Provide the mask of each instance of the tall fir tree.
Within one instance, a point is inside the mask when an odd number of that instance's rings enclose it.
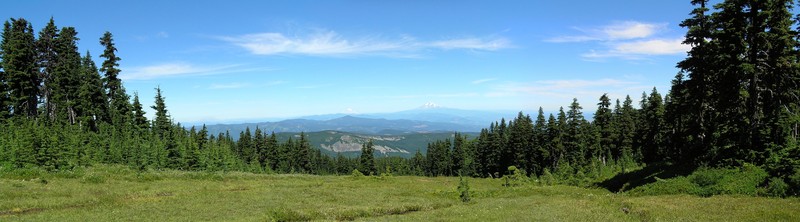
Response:
[[[95,131],[97,130],[97,123],[106,115],[108,107],[105,93],[103,93],[103,84],[96,66],[88,50],[82,60],[82,76],[80,82],[81,84],[79,90],[79,102],[77,106],[83,116],[82,121],[91,129]]]
[[[58,56],[56,60],[56,64],[54,68],[50,73],[50,79],[54,84],[49,85],[55,87],[49,89],[50,97],[47,103],[51,105],[51,109],[46,112],[55,112],[55,117],[70,124],[74,124],[78,122],[79,113],[77,107],[79,99],[79,89],[82,71],[82,59],[78,51],[77,42],[79,39],[74,27],[63,27],[55,43],[55,51]]]
[[[570,106],[566,116],[567,120],[566,135],[564,142],[567,157],[569,162],[575,164],[582,164],[586,161],[585,157],[587,149],[586,144],[587,135],[584,132],[587,124],[582,112],[582,108],[575,97],[570,105]]]
[[[691,120],[684,126],[688,143],[681,149],[687,158],[682,161],[694,164],[705,159],[703,157],[708,150],[708,146],[711,144],[712,128],[709,124],[713,115],[712,100],[717,93],[714,81],[718,78],[714,78],[714,54],[713,50],[714,45],[708,41],[712,38],[711,33],[713,28],[710,17],[707,13],[709,9],[707,5],[709,0],[693,0],[692,4],[697,7],[690,12],[692,17],[683,21],[680,26],[688,29],[683,43],[692,47],[688,52],[688,57],[677,64],[678,68],[689,77],[684,83],[686,89],[685,102],[686,109],[676,118],[683,118]]]
[[[16,19],[12,19],[4,23],[4,28],[2,37],[3,41],[0,47],[2,60],[2,65],[4,72],[8,95],[8,103],[14,116],[20,116],[30,118],[35,118],[38,114],[38,103],[39,87],[41,83],[37,66],[35,39],[33,32],[32,25],[26,20],[22,18]]]
[[[125,115],[125,110],[119,110],[125,108],[121,100],[127,103],[124,93],[125,94],[121,79],[118,76],[121,71],[118,67],[119,65],[120,58],[116,56],[117,49],[113,41],[113,35],[109,32],[105,32],[100,39],[100,43],[104,48],[103,54],[99,57],[105,58],[99,70],[104,75],[103,80],[104,90],[106,93],[108,101],[108,115],[101,119],[107,122],[112,122],[117,121],[118,123],[121,116]]]
[[[640,143],[643,160],[648,163],[655,162],[663,159],[665,153],[663,146],[663,125],[664,109],[663,100],[661,96],[655,88],[653,88],[652,92],[646,100],[647,105],[643,107],[641,116],[643,121],[639,126],[643,126],[640,137],[642,138],[642,142]]]
[[[607,158],[612,158],[605,155],[610,154],[613,147],[613,141],[614,127],[612,124],[612,111],[610,107],[612,103],[605,92],[599,99],[598,108],[594,115],[594,121],[593,123],[596,127],[598,131],[599,143],[599,148],[594,155],[601,158],[605,162]]]
[[[153,133],[160,138],[164,139],[168,138],[168,134],[172,125],[170,117],[168,113],[164,97],[162,96],[162,92],[160,87],[155,88],[156,92],[154,105],[150,107],[156,111],[154,120],[152,123],[153,127],[152,128]]]
[[[51,120],[55,120],[56,116],[55,103],[58,99],[52,98],[52,91],[58,87],[53,75],[54,72],[59,63],[59,53],[57,52],[59,35],[58,29],[55,24],[53,17],[51,17],[48,23],[39,33],[39,37],[36,41],[37,59],[37,66],[38,66],[42,83],[40,90],[41,98],[44,102],[43,111]]]
[[[133,122],[134,121],[133,125],[138,129],[142,130],[146,130],[149,129],[149,122],[145,116],[146,112],[143,109],[142,105],[139,100],[138,92],[134,92],[133,104],[132,104],[134,116]]]
[[[374,155],[374,145],[371,139],[367,142],[362,144],[361,153],[359,160],[360,164],[359,170],[364,174],[371,175],[377,173],[375,164]]]
[[[545,118],[543,108],[539,107],[538,113],[533,128],[533,137],[531,138],[533,149],[532,156],[528,167],[531,171],[532,174],[541,175],[543,171],[549,162],[548,161],[550,157],[550,151],[547,147],[548,139],[548,123]]]
[[[509,133],[506,152],[510,152],[510,158],[511,162],[506,164],[510,166],[512,165],[525,170],[531,171],[532,162],[534,155],[534,151],[532,143],[533,133],[533,123],[529,115],[525,115],[521,112],[519,112],[517,117],[514,119],[513,124],[509,128]]]
[[[454,133],[453,148],[451,159],[452,166],[451,168],[454,173],[460,174],[466,167],[467,169],[466,162],[468,153],[466,147],[466,140],[467,142],[466,136],[462,136],[459,132]]]

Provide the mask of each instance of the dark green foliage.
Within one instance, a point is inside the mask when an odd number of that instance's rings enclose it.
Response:
[[[449,139],[444,141],[438,141],[428,144],[428,150],[426,158],[427,162],[427,174],[431,176],[447,176],[452,175],[451,166],[451,153],[450,149],[451,143]]]
[[[53,103],[60,100],[53,98],[53,90],[59,88],[53,74],[59,65],[59,48],[63,52],[64,47],[58,46],[59,42],[63,44],[63,41],[59,41],[59,34],[53,18],[52,17],[48,23],[39,33],[39,37],[36,41],[37,59],[37,65],[39,69],[41,79],[43,83],[40,88],[41,97],[44,101],[44,114],[52,120],[56,120],[56,111]],[[62,69],[62,75],[64,70]]]
[[[162,138],[166,138],[171,127],[172,123],[168,113],[164,99],[164,97],[162,96],[160,87],[158,87],[154,89],[156,90],[155,103],[152,107],[156,112],[155,114],[156,116],[153,122],[153,132],[157,135]]]
[[[58,56],[55,61],[56,65],[50,74],[51,88],[49,88],[50,95],[48,103],[51,109],[46,111],[50,113],[51,120],[54,116],[54,118],[69,124],[76,124],[79,120],[79,110],[77,110],[80,83],[82,71],[82,59],[77,47],[77,33],[73,27],[63,27],[55,43],[55,51]]]
[[[768,175],[766,171],[759,167],[748,164],[739,168],[701,168],[686,176],[678,176],[670,179],[655,177],[656,181],[652,183],[631,189],[628,193],[641,195],[689,194],[701,196],[707,196],[723,194],[761,195],[762,186],[767,181]]]
[[[82,75],[80,80],[81,84],[79,90],[79,98],[77,108],[82,116],[81,125],[86,125],[91,129],[95,131],[97,130],[97,125],[99,121],[106,121],[108,105],[107,104],[107,98],[103,90],[103,83],[101,79],[97,68],[88,50],[82,60]]]
[[[116,98],[114,94],[122,87],[122,83],[118,76],[121,71],[117,68],[119,65],[120,58],[115,55],[117,50],[113,41],[113,35],[109,32],[105,32],[103,36],[100,39],[100,43],[104,48],[104,53],[99,57],[105,58],[104,62],[103,62],[99,71],[105,74],[103,79],[106,92],[107,90],[108,98],[112,99]]]
[[[612,150],[616,150],[614,142],[615,127],[612,123],[613,116],[610,99],[608,98],[607,94],[603,94],[599,99],[598,108],[594,115],[594,119],[593,123],[597,131],[598,143],[598,149],[596,149],[592,155],[598,157],[604,161],[609,160],[613,157],[611,155]]]
[[[469,183],[466,177],[459,175],[459,184],[457,188],[459,195],[460,200],[464,203],[467,203],[471,201],[470,194],[470,190]]]
[[[359,159],[360,162],[359,169],[365,173],[369,174],[370,175],[374,175],[376,172],[377,174],[376,169],[374,157],[374,151],[373,144],[372,140],[370,140],[366,143],[362,144],[361,153],[361,155]]]
[[[22,18],[17,19],[11,19],[5,22],[2,36],[3,40],[0,49],[2,60],[2,64],[6,86],[5,85],[8,98],[5,102],[7,107],[10,107],[11,115],[32,118],[38,115],[37,110],[38,105],[39,87],[41,81],[37,67],[37,56],[32,25]]]
[[[150,124],[145,115],[146,114],[139,100],[138,93],[134,92],[134,96],[132,106],[134,115],[133,124],[133,125],[139,129],[148,129]]]

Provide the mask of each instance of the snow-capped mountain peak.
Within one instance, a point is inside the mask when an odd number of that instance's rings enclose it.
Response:
[[[442,108],[441,106],[432,102],[428,102],[426,103],[419,108],[421,109],[429,109]]]

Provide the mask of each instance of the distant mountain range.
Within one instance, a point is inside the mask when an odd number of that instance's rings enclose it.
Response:
[[[418,149],[423,153],[427,153],[427,144],[438,140],[453,139],[453,132],[460,132],[470,137],[475,137],[482,128],[488,127],[491,122],[498,121],[502,118],[510,119],[516,116],[517,112],[482,111],[455,109],[442,107],[432,103],[428,103],[417,108],[404,111],[389,113],[357,114],[332,114],[308,116],[278,121],[267,121],[250,123],[220,124],[206,125],[208,132],[212,135],[229,132],[234,139],[238,140],[240,133],[249,127],[252,134],[257,128],[266,133],[275,132],[280,141],[284,141],[290,138],[299,139],[300,132],[304,132],[310,144],[324,153],[333,156],[340,154],[350,157],[356,157],[360,154],[361,144],[373,139],[376,156],[389,156],[412,157]],[[199,128],[203,124],[193,124]]]
[[[518,111],[483,111],[448,108],[440,106],[434,103],[427,103],[414,109],[396,112],[386,113],[356,114],[331,114],[310,116],[300,117],[300,119],[319,120],[328,120],[338,118],[345,116],[350,116],[364,118],[394,120],[410,120],[434,122],[449,123],[464,125],[487,127],[490,122],[499,121],[502,117],[507,119],[516,117]]]
[[[319,149],[324,153],[333,156],[339,153],[349,157],[355,157],[359,155],[361,150],[361,145],[372,139],[373,141],[376,156],[389,156],[412,157],[418,149],[423,154],[427,152],[427,144],[438,140],[453,139],[453,132],[427,133],[413,133],[401,135],[377,135],[353,133],[336,131],[321,131],[317,132],[305,133],[306,137],[311,145]],[[291,137],[294,141],[300,138],[300,133],[276,133],[278,140],[284,141]],[[473,133],[467,133],[466,135],[471,138],[477,135]]]
[[[214,135],[228,131],[234,139],[238,139],[238,134],[248,128],[250,128],[252,133],[257,127],[265,132],[274,132],[278,133],[287,132],[315,132],[332,130],[336,131],[380,135],[399,135],[415,133],[457,132],[480,132],[481,126],[463,125],[451,123],[433,122],[410,120],[398,120],[376,119],[365,118],[349,116],[344,116],[335,119],[326,120],[293,119],[276,122],[248,123],[236,124],[219,124],[206,126],[209,133]]]
[[[336,131],[375,135],[405,135],[418,133],[467,132],[478,132],[483,128],[487,127],[491,122],[498,121],[502,118],[508,119],[516,116],[516,112],[504,112],[482,111],[455,109],[442,107],[432,103],[428,103],[415,109],[391,113],[359,114],[332,114],[309,116],[273,122],[268,122],[207,125],[209,133],[214,135],[228,131],[237,140],[240,132],[249,127],[253,132],[257,127],[263,131],[279,133],[288,132],[307,132]]]

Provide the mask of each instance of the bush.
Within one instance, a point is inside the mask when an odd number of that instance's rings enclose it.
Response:
[[[460,182],[458,188],[457,188],[460,194],[459,196],[461,200],[461,201],[465,203],[470,202],[470,193],[469,195],[470,190],[468,182],[466,178],[462,176],[460,176]]]
[[[360,178],[366,176],[357,169],[354,169],[351,174],[352,177],[355,178]]]
[[[792,195],[796,195],[794,196],[800,195],[800,168],[796,168],[798,169],[795,169],[794,174],[789,177],[789,180],[790,190],[792,193]]]
[[[509,166],[508,169],[508,174],[503,176],[503,178],[502,178],[504,182],[503,186],[509,187],[512,186],[517,186],[521,185],[528,180],[528,178],[525,171],[519,169],[514,166]]]
[[[541,177],[540,178],[541,183],[544,185],[549,185],[547,186],[555,185],[556,183],[556,179],[552,173],[547,169],[545,168]]]
[[[768,184],[766,189],[767,193],[769,196],[778,197],[785,197],[787,194],[789,190],[789,186],[783,179],[776,177],[772,177],[774,178],[771,178]]]
[[[702,188],[696,184],[692,182],[686,177],[678,177],[667,180],[658,180],[657,182],[634,188],[627,193],[638,195],[660,195],[681,194],[685,194],[700,195]]]
[[[686,177],[678,177],[666,180],[656,178],[656,182],[644,185],[633,189],[629,192],[633,194],[650,195],[681,194],[689,194],[706,197],[714,195],[725,194],[739,194],[755,196],[765,192],[758,189],[766,180],[769,174],[760,167],[750,164],[746,164],[740,168],[724,169],[701,168]]]

